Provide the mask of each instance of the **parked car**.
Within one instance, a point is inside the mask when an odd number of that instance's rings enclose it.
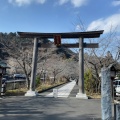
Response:
[[[26,79],[26,76],[23,74],[15,74],[13,75],[14,79]]]

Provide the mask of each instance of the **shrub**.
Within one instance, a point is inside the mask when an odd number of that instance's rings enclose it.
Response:
[[[41,84],[40,77],[41,76],[37,76],[36,79],[36,87],[37,87]]]
[[[84,75],[85,85],[85,90],[89,93],[93,93],[94,91],[94,86],[95,82],[93,76],[92,75],[92,71],[91,70],[87,70]]]

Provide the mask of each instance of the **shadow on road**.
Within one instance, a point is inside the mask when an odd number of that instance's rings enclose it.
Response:
[[[38,96],[38,97],[7,97],[1,100],[0,101],[0,120],[101,120],[100,101],[101,100],[83,100],[68,98],[67,99],[63,98],[46,98]]]

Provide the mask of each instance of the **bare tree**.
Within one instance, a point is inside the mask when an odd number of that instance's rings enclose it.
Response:
[[[22,69],[25,75],[26,75],[27,83],[28,83],[27,86],[29,90],[30,81],[29,78],[31,74],[31,68],[32,56],[31,52],[33,50],[27,47],[32,47],[30,46],[32,43],[32,41],[27,39],[21,39],[15,34],[17,33],[13,33],[5,34],[1,33],[0,36],[0,43],[1,43],[3,47],[3,51],[7,52],[9,57],[14,58],[15,60],[19,65]]]
[[[102,67],[104,66],[108,66],[110,64],[116,63],[117,65],[119,58],[119,50],[117,46],[116,45],[116,31],[117,27],[116,29],[112,29],[112,25],[111,24],[111,28],[108,34],[105,34],[100,37],[101,38],[95,39],[87,39],[85,40],[89,43],[99,43],[99,48],[95,49],[91,48],[93,49],[85,49],[85,54],[84,61],[86,70],[87,69],[91,69],[93,73],[93,76],[95,80],[96,86],[96,92],[99,91],[100,91],[100,78],[99,74],[101,70]],[[75,25],[73,26],[79,26],[79,31],[84,32],[85,32],[87,27],[85,27],[85,26],[81,19],[78,16],[78,21],[77,25],[75,24],[77,23],[72,24]],[[76,49],[75,50],[78,54],[78,50]],[[109,56],[108,54],[109,52]]]

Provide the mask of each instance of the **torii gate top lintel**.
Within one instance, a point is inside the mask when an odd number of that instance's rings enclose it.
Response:
[[[43,33],[29,32],[17,32],[20,37],[25,38],[36,38],[34,37],[41,38],[54,38],[55,35],[61,35],[61,38],[81,38],[79,37],[86,38],[96,38],[100,37],[100,36],[103,32],[105,30],[101,30],[99,31],[93,31],[79,32],[73,32],[59,33]]]

